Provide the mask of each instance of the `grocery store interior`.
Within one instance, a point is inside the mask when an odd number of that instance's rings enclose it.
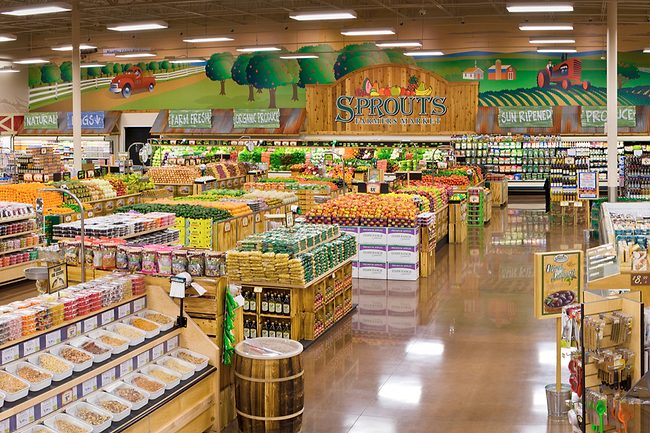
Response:
[[[650,277],[650,6],[646,0],[347,0],[160,0],[0,0],[0,433],[371,433],[486,432],[529,433],[650,433]]]

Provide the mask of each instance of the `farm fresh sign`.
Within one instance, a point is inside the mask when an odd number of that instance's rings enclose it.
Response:
[[[585,106],[581,108],[581,123],[583,127],[603,127],[607,119],[607,107],[599,106]],[[617,123],[619,127],[636,127],[636,106],[618,106],[618,118]]]
[[[499,126],[503,128],[519,128],[532,127],[549,128],[553,126],[553,108],[541,106],[538,107],[533,106],[529,107],[499,107],[498,120]]]
[[[382,97],[378,96],[356,97],[344,95],[339,97],[336,102],[337,112],[335,122],[347,123],[354,122],[355,124],[414,125],[440,124],[440,117],[447,113],[447,108],[445,104],[446,97],[440,96],[394,96]]]
[[[185,128],[189,129],[208,128],[212,128],[212,110],[208,109],[203,110],[170,110],[168,118],[168,127],[173,128]]]
[[[34,112],[32,113],[26,113],[24,117],[24,129],[58,129],[58,112]]]

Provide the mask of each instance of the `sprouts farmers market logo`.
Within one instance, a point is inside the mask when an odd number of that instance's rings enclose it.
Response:
[[[364,79],[361,88],[357,88],[354,96],[344,95],[337,98],[336,105],[337,111],[336,122],[361,124],[414,125],[433,125],[440,124],[442,116],[446,114],[447,110],[445,103],[447,97],[439,96],[432,96],[432,86],[427,86],[413,75],[409,80],[409,84],[405,88],[395,85],[391,87],[381,87],[376,80],[373,84],[368,78]]]

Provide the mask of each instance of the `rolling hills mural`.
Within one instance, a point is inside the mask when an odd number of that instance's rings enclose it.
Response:
[[[479,83],[479,106],[586,106],[606,104],[606,65],[603,52],[581,53],[568,58],[532,53],[505,53],[469,52],[415,60],[395,50],[379,50],[372,44],[351,44],[336,52],[330,45],[303,46],[291,54],[314,54],[317,58],[281,59],[288,51],[277,53],[257,53],[234,56],[230,53],[215,53],[203,63],[180,66],[165,60],[134,64],[110,63],[103,67],[82,69],[82,106],[84,110],[145,110],[211,108],[300,108],[305,106],[304,86],[308,84],[328,84],[362,67],[384,64],[415,64],[452,81],[472,80]],[[71,111],[71,74],[69,61],[60,65],[52,64],[31,67],[29,73],[29,110],[52,111]],[[620,105],[650,105],[650,56],[637,52],[619,53],[618,84],[618,97]],[[402,83],[377,83],[388,90]]]

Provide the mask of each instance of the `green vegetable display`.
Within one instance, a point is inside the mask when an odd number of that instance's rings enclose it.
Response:
[[[232,214],[229,212],[221,209],[204,207],[203,206],[182,204],[174,205],[147,203],[131,205],[119,208],[115,211],[120,213],[132,211],[141,213],[162,212],[167,212],[176,214],[179,217],[194,219],[211,219],[216,222],[232,218]]]

